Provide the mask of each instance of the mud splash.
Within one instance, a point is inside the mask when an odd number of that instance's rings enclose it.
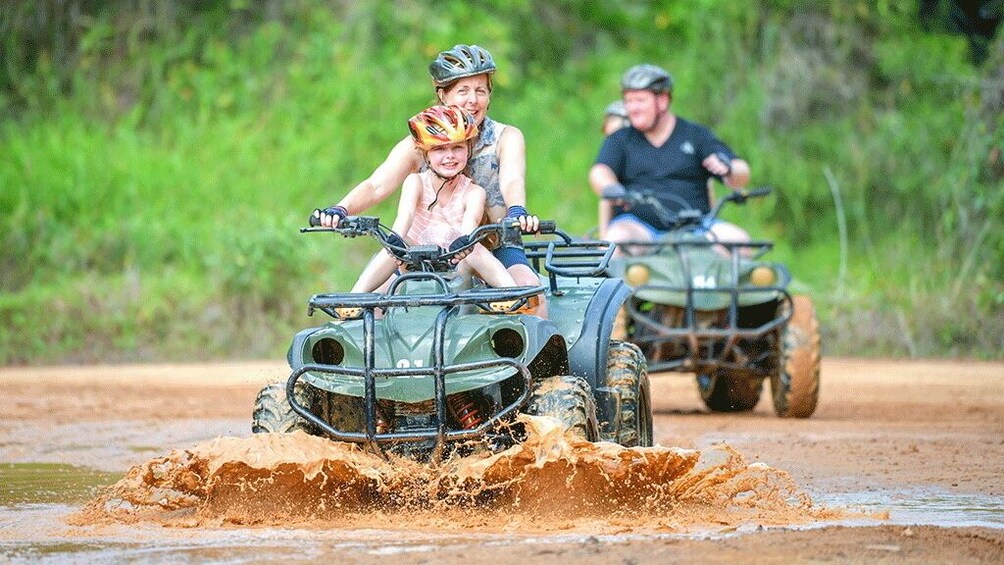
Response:
[[[528,441],[496,454],[452,459],[434,466],[399,458],[386,460],[350,445],[302,434],[265,434],[244,438],[222,437],[136,466],[70,519],[73,525],[150,522],[179,527],[242,525],[280,526],[317,524],[326,527],[518,532],[572,531],[587,528],[592,532],[679,532],[759,526],[793,525],[846,518],[846,511],[818,507],[783,471],[758,463],[748,463],[741,454],[724,444],[703,451],[661,447],[627,449],[611,443],[588,443],[564,436],[551,419],[522,417],[528,433]]]

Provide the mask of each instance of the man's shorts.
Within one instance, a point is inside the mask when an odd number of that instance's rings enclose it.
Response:
[[[633,221],[645,229],[648,233],[653,241],[661,238],[668,232],[659,230],[650,224],[642,220],[632,213],[622,213],[611,219],[608,225],[608,229],[621,221]],[[710,225],[704,225],[703,223],[693,231],[701,233],[709,231],[715,224],[724,222],[716,218]]]

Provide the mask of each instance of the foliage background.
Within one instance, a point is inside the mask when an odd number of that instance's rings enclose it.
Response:
[[[330,204],[369,173],[406,132],[405,120],[434,99],[426,68],[437,52],[460,42],[489,47],[499,65],[491,115],[521,128],[527,139],[529,209],[577,234],[595,224],[596,203],[585,177],[598,149],[600,111],[618,95],[618,75],[630,65],[648,60],[671,69],[676,81],[674,111],[710,126],[753,165],[753,184],[774,186],[774,196],[726,213],[758,237],[778,241],[774,257],[790,265],[799,291],[811,294],[818,304],[828,354],[1004,358],[1004,133],[1004,40],[958,33],[959,6],[951,2],[765,0],[739,3],[715,0],[598,2],[516,0],[347,2],[283,1],[11,0],[0,12],[0,364],[209,359],[282,355],[294,330],[309,324],[303,306],[310,293],[347,289],[374,248],[371,243],[298,235],[310,209]],[[374,212],[390,219],[394,206],[388,201]]]

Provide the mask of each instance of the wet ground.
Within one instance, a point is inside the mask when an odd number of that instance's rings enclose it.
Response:
[[[1004,563],[1004,363],[896,362],[825,359],[821,403],[815,417],[805,421],[777,420],[766,397],[750,415],[705,414],[690,378],[663,375],[653,379],[656,449],[626,450],[610,445],[578,444],[535,422],[529,443],[497,455],[455,461],[435,469],[388,462],[308,436],[250,436],[249,410],[259,386],[284,375],[277,363],[166,366],[0,369],[0,561],[116,562],[312,560],[442,562],[545,560],[593,562],[781,562]]]

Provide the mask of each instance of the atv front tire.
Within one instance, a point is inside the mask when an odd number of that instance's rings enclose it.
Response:
[[[819,325],[811,298],[799,295],[792,298],[793,315],[782,334],[781,345],[781,362],[777,372],[771,376],[771,390],[776,414],[781,417],[800,418],[809,418],[814,412],[818,402],[820,380],[821,344]]]
[[[252,433],[289,433],[300,430],[310,434],[314,433],[313,426],[294,411],[290,405],[287,399],[285,382],[276,382],[268,385],[259,392],[256,398],[253,414]],[[297,382],[294,389],[297,401],[308,408],[312,405],[309,400],[311,395],[305,383]]]
[[[702,399],[707,407],[714,412],[740,412],[753,410],[760,398],[763,384],[763,378],[752,378],[742,374],[733,374],[718,369],[710,374],[698,375],[697,380],[698,386]]]
[[[614,442],[626,447],[648,447],[653,445],[652,418],[650,399],[650,389],[646,361],[639,348],[633,344],[611,340],[610,345],[604,387],[614,399],[615,411],[610,416],[610,420],[600,433],[600,440]]]
[[[526,411],[530,415],[551,417],[559,421],[566,432],[581,440],[595,441],[599,438],[594,398],[588,384],[581,378],[566,375],[542,378],[537,381]]]

